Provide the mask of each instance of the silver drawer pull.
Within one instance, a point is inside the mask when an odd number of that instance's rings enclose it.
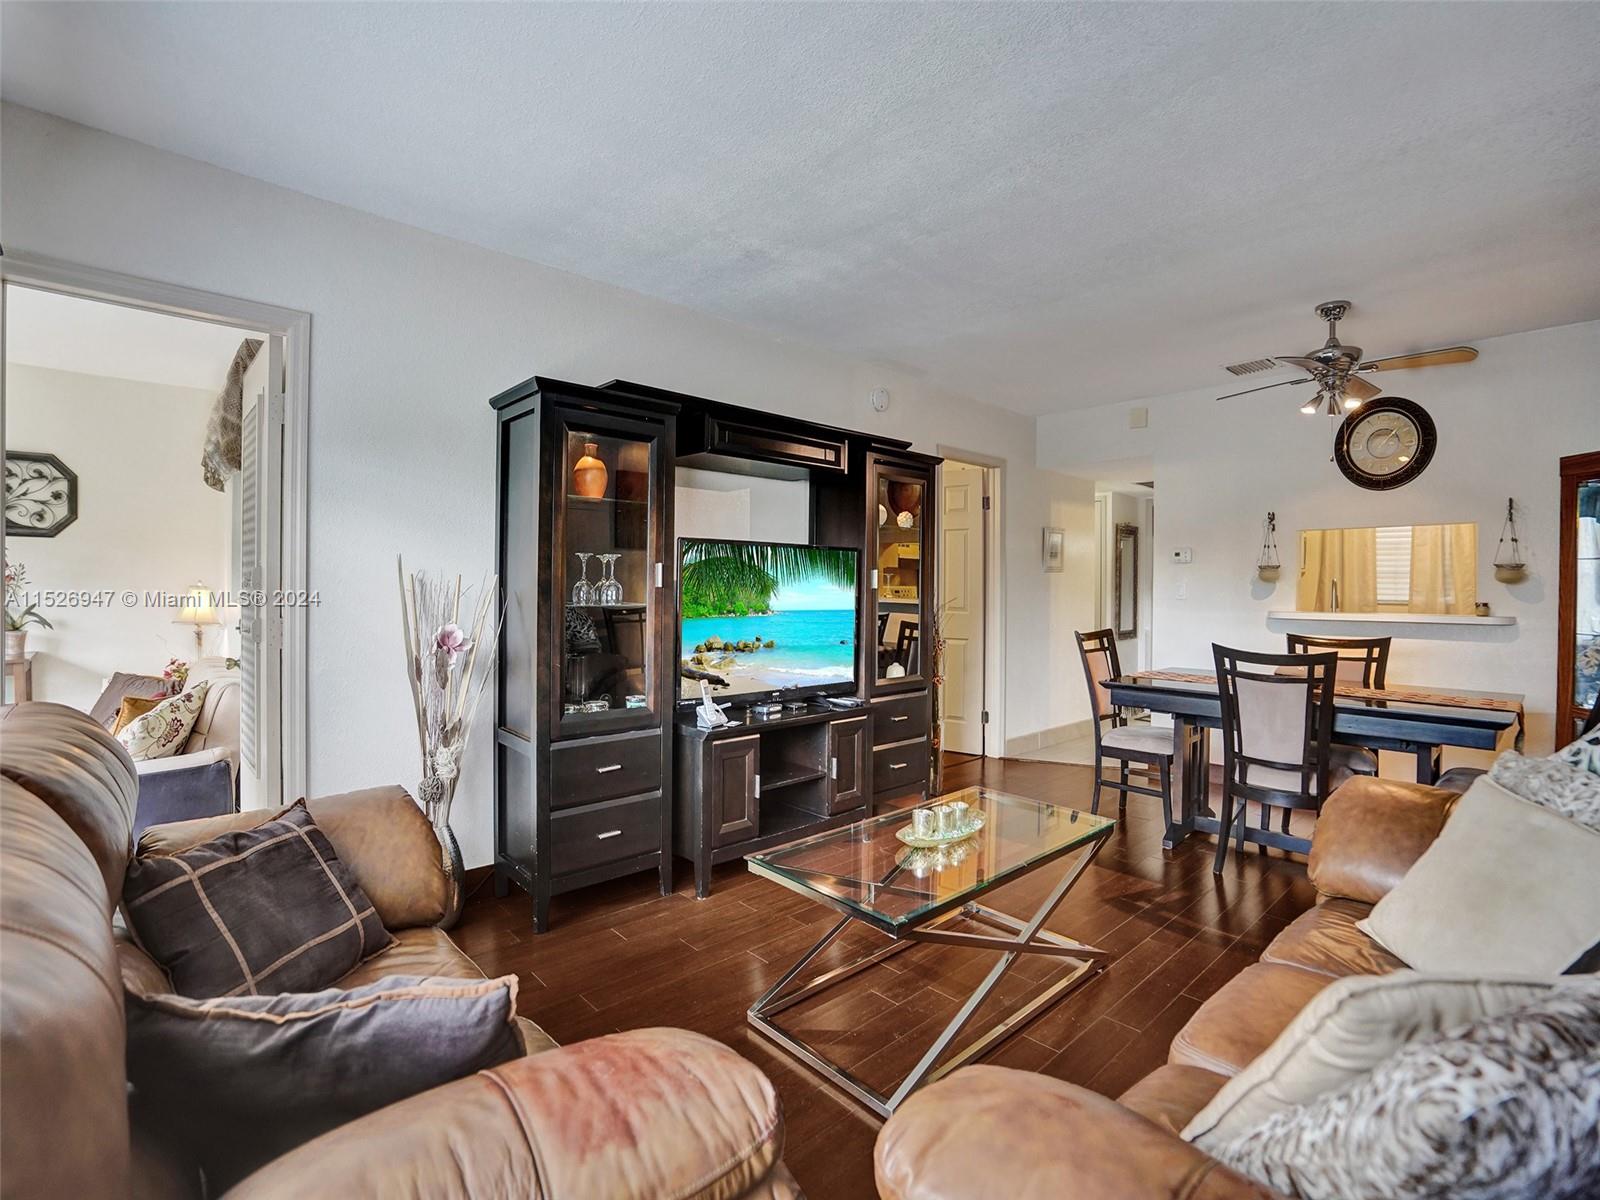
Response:
[[[606,766],[596,767],[596,773],[602,774],[614,772],[622,769],[622,764],[612,764]]]
[[[603,840],[622,835],[622,829],[617,829],[597,834],[597,840]]]
[[[889,763],[889,765],[891,770],[897,770],[906,768],[909,764],[907,762]]]
[[[891,723],[903,722],[909,720],[909,715],[900,715],[891,717]]]

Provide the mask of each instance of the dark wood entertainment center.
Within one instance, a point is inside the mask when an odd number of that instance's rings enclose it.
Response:
[[[548,928],[550,897],[633,872],[656,870],[664,894],[672,889],[674,854],[694,864],[697,895],[706,896],[714,863],[870,816],[879,802],[928,793],[931,698],[921,639],[932,627],[938,459],[912,451],[907,443],[619,380],[595,388],[536,376],[491,399],[497,414],[497,566],[505,609],[496,692],[496,888],[502,895],[513,882],[532,896],[534,929]],[[839,709],[814,701],[767,718],[730,707],[730,726],[699,729],[690,702],[679,700],[680,647],[674,488],[679,467],[808,483],[810,544],[860,550],[856,647],[859,708]]]

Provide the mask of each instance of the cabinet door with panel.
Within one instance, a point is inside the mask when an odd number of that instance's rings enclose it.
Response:
[[[549,717],[555,740],[660,726],[672,700],[666,666],[672,627],[666,550],[670,525],[670,463],[665,460],[666,431],[662,424],[557,402],[545,408],[551,469],[545,481],[552,498],[549,574],[551,598]]]
[[[866,632],[871,649],[868,655],[869,690],[875,694],[927,687],[926,645],[931,619],[931,590],[933,586],[933,540],[930,535],[935,513],[932,466],[874,454],[868,460],[869,531],[867,542],[870,626]]]
[[[1559,592],[1558,615],[1559,628],[1556,745],[1561,746],[1578,737],[1600,698],[1600,451],[1564,457],[1561,461]]]
[[[760,739],[757,735],[712,741],[709,745],[707,822],[711,845],[718,846],[749,839],[759,835],[758,805],[760,782]]]
[[[870,770],[870,722],[864,716],[848,720],[832,722],[828,727],[828,747],[829,775],[827,812],[832,815],[866,805],[873,791]]]

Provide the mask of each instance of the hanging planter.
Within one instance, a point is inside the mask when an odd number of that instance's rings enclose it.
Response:
[[[1266,582],[1274,582],[1279,578],[1281,563],[1275,537],[1275,512],[1269,511],[1263,523],[1263,540],[1257,566],[1257,575],[1260,580]]]
[[[1494,574],[1497,581],[1509,584],[1523,581],[1528,574],[1514,514],[1514,498],[1508,498],[1505,522],[1502,529],[1494,561]]]

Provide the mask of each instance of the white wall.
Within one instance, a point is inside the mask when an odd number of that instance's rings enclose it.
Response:
[[[1498,614],[1518,617],[1517,626],[1458,628],[1394,643],[1390,680],[1524,693],[1529,717],[1528,750],[1548,750],[1552,737],[1556,661],[1558,458],[1600,447],[1600,323],[1589,323],[1484,340],[1475,364],[1395,374],[1382,380],[1391,392],[1422,403],[1437,424],[1439,444],[1433,462],[1419,479],[1391,493],[1365,491],[1349,483],[1330,460],[1335,422],[1298,413],[1299,394],[1290,389],[1216,402],[1226,385],[1138,402],[1149,409],[1149,428],[1130,430],[1127,404],[1046,417],[1040,421],[1039,462],[1046,467],[1090,473],[1101,463],[1141,458],[1152,462],[1158,511],[1154,577],[1154,657],[1157,665],[1209,665],[1212,642],[1265,649],[1282,648],[1282,632],[1268,631],[1267,610],[1295,608],[1296,532],[1303,528],[1473,521],[1479,525],[1479,596]],[[1492,559],[1508,496],[1516,498],[1531,576],[1511,586],[1493,580]],[[1264,514],[1275,509],[1285,570],[1275,585],[1259,583],[1254,572]],[[1185,544],[1193,549],[1192,565],[1172,565],[1166,553]],[[1187,600],[1175,597],[1180,581],[1187,581]]]
[[[486,398],[534,373],[593,383],[619,377],[913,440],[921,450],[948,443],[1004,460],[1008,643],[1005,730],[1007,736],[1075,721],[1088,711],[1069,636],[1091,605],[1087,587],[1074,571],[1046,577],[1039,563],[1042,526],[1066,526],[1074,562],[1092,562],[1092,485],[1035,468],[1034,421],[943,391],[927,379],[776,340],[672,305],[357,212],[9,104],[0,117],[0,206],[5,247],[310,311],[312,319],[309,583],[323,599],[310,616],[310,789],[318,793],[410,777],[414,730],[401,665],[393,560],[477,576],[493,562],[494,423]],[[493,843],[489,739],[486,727],[477,734],[458,795],[456,828],[469,865],[488,861]],[[879,385],[894,393],[887,413],[874,414],[866,398]]]
[[[38,652],[34,665],[34,697],[88,709],[99,696],[103,679],[118,670],[158,675],[170,657],[196,658],[192,628],[173,624],[175,612],[143,604],[146,591],[180,592],[196,581],[221,589],[230,500],[202,483],[199,459],[214,392],[11,363],[6,378],[6,447],[54,453],[79,476],[78,519],[54,538],[8,538],[7,556],[26,565],[32,589],[135,591],[140,603],[128,608],[117,595],[108,606],[44,609],[55,628],[30,627],[28,648]],[[206,653],[216,653],[219,630],[206,630]]]
[[[691,468],[675,472],[678,495],[674,511],[674,524],[678,537],[713,537],[742,540],[806,543],[810,532],[810,486],[808,481],[776,479]],[[734,502],[732,507],[717,504],[715,499],[702,493],[715,493]],[[711,520],[702,526],[695,517],[704,509]],[[740,515],[732,521],[715,519],[715,514]]]

